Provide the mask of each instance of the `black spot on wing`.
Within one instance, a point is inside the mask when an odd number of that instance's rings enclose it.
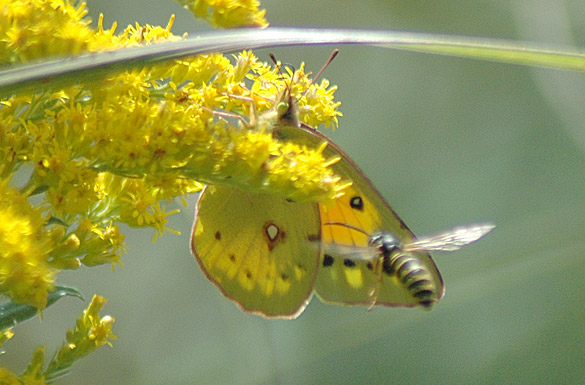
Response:
[[[355,261],[354,261],[350,259],[344,259],[343,263],[344,265],[345,266],[351,268],[356,266]]]
[[[331,256],[325,253],[323,261],[323,266],[326,267],[332,266],[334,262],[334,258]]]
[[[307,237],[308,241],[313,242],[318,242],[320,238],[319,235],[315,234],[308,234]]]
[[[269,221],[264,224],[263,228],[265,237],[269,251],[271,251],[280,243],[285,241],[287,235],[285,230],[277,225],[273,221]]]
[[[270,242],[273,242],[277,240],[279,236],[280,231],[278,227],[273,222],[269,222],[264,225],[264,232],[267,238]]]
[[[220,240],[221,239],[221,235],[220,231],[217,231],[215,234],[215,238],[216,240]]]
[[[362,211],[364,210],[364,204],[363,199],[359,196],[355,196],[350,199],[350,207],[357,210]]]

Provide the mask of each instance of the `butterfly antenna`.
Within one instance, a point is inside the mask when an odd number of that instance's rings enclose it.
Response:
[[[286,82],[285,78],[280,65],[277,61],[275,55],[271,53],[268,55],[275,65],[282,78]],[[288,88],[289,92],[291,91],[292,87],[292,76],[291,79],[291,83],[287,84],[286,88]],[[295,70],[293,67],[293,75],[294,77]]]
[[[330,57],[317,74],[314,78],[311,84],[312,84],[321,76],[324,71],[331,63],[336,57],[339,53],[339,49],[335,49],[332,53]]]
[[[315,84],[315,83],[325,70],[331,63],[339,53],[339,49],[335,49],[332,53],[328,60],[326,62],[322,67],[315,77],[314,77],[305,91],[300,97],[305,96],[305,95],[313,84]]]
[[[329,225],[340,226],[348,228],[359,232],[369,237],[370,237],[370,234],[369,234],[362,229],[359,228],[349,224],[340,222],[329,222],[324,224],[325,225]]]

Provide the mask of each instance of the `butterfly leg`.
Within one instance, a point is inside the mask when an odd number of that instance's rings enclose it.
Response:
[[[258,120],[258,114],[255,103],[253,98],[246,96],[237,95],[228,93],[224,94],[230,98],[245,101],[250,103],[250,107],[249,122],[245,121],[245,120],[242,116],[239,120],[243,122],[245,127],[248,128],[252,127],[256,127]]]
[[[249,128],[250,124],[245,118],[241,116],[236,114],[232,114],[224,111],[216,111],[204,106],[201,106],[202,109],[212,114],[225,122],[229,125],[235,127],[232,123],[231,123],[226,119],[234,119],[240,121],[245,128]]]
[[[381,272],[382,264],[382,258],[376,258],[373,270],[376,277],[379,277],[375,285],[371,290],[369,294],[369,300],[368,311],[372,310],[376,304],[378,299],[378,292],[381,284],[382,278],[382,270]]]
[[[373,309],[376,303],[377,299],[377,288],[373,288],[370,293],[369,296],[369,300],[370,302],[367,309],[369,311]]]

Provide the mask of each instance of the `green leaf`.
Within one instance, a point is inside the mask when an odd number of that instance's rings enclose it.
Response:
[[[538,43],[530,42],[404,32],[343,29],[269,28],[263,30],[253,29],[226,30],[187,38],[183,40],[138,47],[126,48],[108,52],[81,55],[73,58],[48,60],[16,67],[0,72],[0,95],[10,95],[16,92],[30,91],[49,88],[58,88],[91,81],[98,81],[111,73],[135,67],[141,67],[169,60],[213,52],[229,53],[249,49],[302,45],[335,45],[356,44],[501,62],[506,63],[579,71],[585,72],[585,50],[575,47],[546,46]]]
[[[24,304],[16,304],[11,302],[0,305],[0,330],[4,330],[12,327],[19,323],[31,318],[38,314],[38,310],[35,306]],[[57,301],[64,296],[72,296],[84,300],[83,295],[76,289],[63,286],[57,286],[55,290],[49,294],[46,309]]]

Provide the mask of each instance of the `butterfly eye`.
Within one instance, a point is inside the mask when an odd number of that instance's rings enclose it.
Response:
[[[276,109],[279,116],[281,116],[287,113],[290,107],[290,105],[289,103],[285,101],[282,101],[277,104]]]

